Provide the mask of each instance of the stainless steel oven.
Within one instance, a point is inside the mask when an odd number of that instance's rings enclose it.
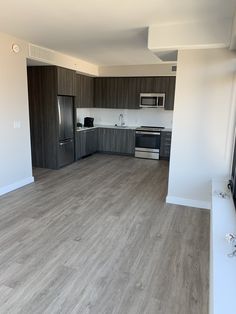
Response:
[[[159,155],[161,138],[161,128],[159,127],[141,127],[136,129],[135,140],[135,157],[142,158],[155,159],[159,159]]]

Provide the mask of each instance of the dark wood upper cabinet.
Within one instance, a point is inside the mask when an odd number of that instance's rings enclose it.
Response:
[[[141,77],[139,78],[140,82],[140,93],[153,93],[154,91],[154,77]]]
[[[128,89],[127,80],[126,78],[114,77],[100,77],[95,79],[94,102],[94,106],[100,108],[128,108]]]
[[[140,100],[140,93],[165,93],[166,97],[165,110],[173,110],[174,104],[175,82],[175,77],[163,76],[159,77],[103,77],[95,78],[94,93],[94,106],[100,108],[106,108],[129,109],[138,109]]]
[[[85,76],[87,75],[76,74],[76,94],[75,103],[77,108],[89,108],[94,106],[94,79],[93,77]]]
[[[140,99],[140,93],[141,87],[140,89],[141,83],[141,82],[140,78],[134,77],[128,77],[130,78],[126,78],[127,82],[128,90],[128,109],[139,109]]]
[[[121,108],[127,109],[129,108],[128,103],[128,83],[127,78],[117,77],[119,78],[115,78],[115,84],[117,91],[117,101],[116,108]]]
[[[100,78],[96,77],[94,80],[94,107],[103,108],[104,108],[104,102],[105,91],[104,93],[105,78]]]
[[[157,77],[151,77],[141,78],[141,92],[144,93],[165,93],[165,104],[164,109],[167,110],[172,110],[174,109],[174,105],[175,85],[175,79],[177,79],[173,76],[161,76]]]
[[[71,96],[75,96],[76,92],[75,85],[76,76],[76,72],[73,70],[68,69],[60,67],[55,67],[55,68],[57,72],[57,91],[58,95],[64,95]]]
[[[159,93],[167,93],[169,81],[169,77],[165,77],[164,76],[160,77],[153,77],[153,91]]]

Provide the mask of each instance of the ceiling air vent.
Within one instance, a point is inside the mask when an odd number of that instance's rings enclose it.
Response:
[[[30,44],[29,47],[29,57],[40,60],[45,61],[47,61],[52,62],[54,58],[54,53],[53,51],[48,49],[42,48],[39,46],[34,45]]]
[[[177,70],[177,66],[175,64],[174,66],[172,66],[171,70],[173,71],[171,72],[176,72]]]

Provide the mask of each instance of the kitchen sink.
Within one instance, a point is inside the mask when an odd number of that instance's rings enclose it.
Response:
[[[115,124],[115,127],[120,128],[124,129],[122,128],[128,128],[128,126],[124,125],[126,126],[122,126]]]

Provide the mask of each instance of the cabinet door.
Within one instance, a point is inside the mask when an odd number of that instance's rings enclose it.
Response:
[[[99,128],[98,131],[98,150],[102,152],[106,152],[120,154],[127,154],[134,155],[135,145],[135,130],[123,129],[115,129],[103,128]]]
[[[78,108],[86,108],[93,107],[94,101],[94,78],[88,76],[77,74],[76,75],[76,100],[75,100],[77,109]]]
[[[94,78],[92,77],[87,76],[83,76],[84,84],[84,94],[86,98],[84,101],[86,103],[86,107],[93,107],[94,105]],[[87,103],[86,101],[87,99]]]
[[[128,87],[128,95],[127,108],[130,109],[139,109],[140,100],[141,82],[140,78],[134,77],[129,77],[131,78],[127,78],[127,83],[126,83]]]
[[[117,108],[118,106],[118,93],[119,95],[117,88],[118,90],[118,79],[113,77],[109,77],[104,80],[105,84],[104,93],[105,107],[108,108]]]
[[[107,105],[106,92],[107,87],[106,86],[107,78],[100,77],[94,79],[94,107],[102,108],[106,108]]]
[[[127,78],[119,77],[120,78],[115,78],[115,86],[114,95],[117,99],[116,108],[127,109],[128,107],[128,88],[129,88],[128,84],[128,80]]]
[[[134,155],[135,149],[135,130],[125,129],[119,129],[115,130],[115,153],[124,154]]]
[[[114,149],[114,129],[104,128],[99,128],[98,131],[98,150],[101,152],[112,152]]]
[[[158,77],[154,77],[153,80],[153,91],[156,93],[165,93],[165,95],[168,91],[169,82],[169,78],[168,76],[164,76],[160,77],[160,76]]]
[[[89,155],[95,153],[97,150],[97,129],[90,129],[92,130],[87,130],[83,132],[86,134],[86,142],[85,147],[86,145],[85,152],[86,150],[86,155]]]
[[[127,149],[126,153],[134,156],[135,152],[135,130],[127,130],[127,146],[126,144]]]
[[[117,109],[122,108],[128,108],[128,87],[127,80],[126,78],[118,77],[103,77],[101,78],[96,78],[95,80],[94,95],[94,105],[95,107],[104,108],[113,108]]]
[[[168,86],[166,93],[166,99],[165,106],[165,110],[174,110],[174,104],[175,92],[175,88],[176,78],[174,75],[173,77],[169,77],[169,81]]]
[[[89,129],[91,130],[86,130],[78,131],[76,134],[76,158],[77,160],[81,158],[92,154],[96,152],[97,150],[97,129]]]
[[[60,67],[57,67],[57,89],[58,95],[62,95],[75,96],[76,93],[75,88],[76,72],[72,70]]]
[[[154,78],[152,77],[142,77],[138,78],[140,81],[140,92],[143,93],[152,93],[156,92],[154,90]]]
[[[86,133],[83,131],[79,131],[77,132],[76,133],[76,144],[75,142],[76,150],[76,160],[77,160],[85,156],[86,154]]]
[[[160,157],[164,159],[169,159],[170,157],[171,141],[172,132],[166,131],[162,131],[161,134],[161,140],[160,153]]]

